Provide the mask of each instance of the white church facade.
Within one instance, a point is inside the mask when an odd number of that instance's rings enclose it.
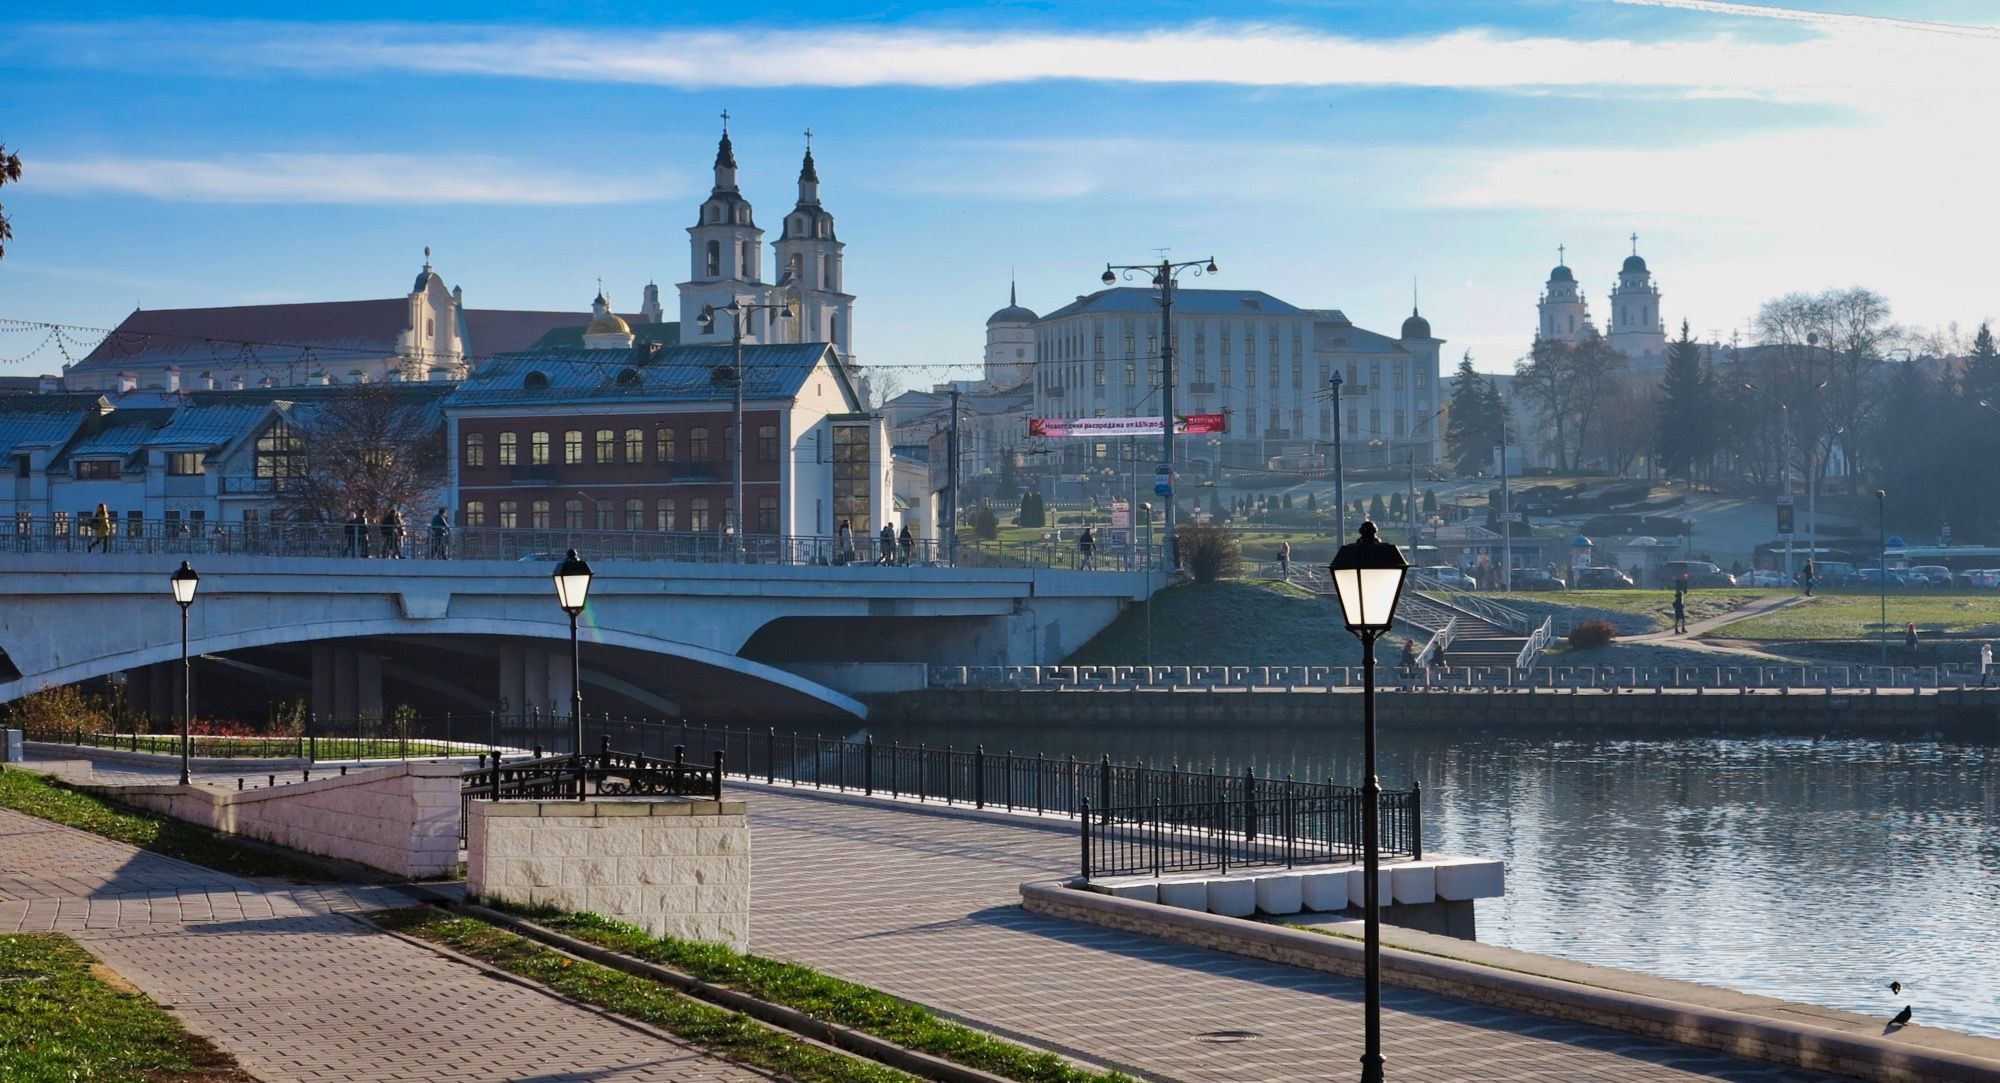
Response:
[[[1632,252],[1624,261],[1608,296],[1609,330],[1600,332],[1592,316],[1587,299],[1566,260],[1566,247],[1559,246],[1559,263],[1551,270],[1537,304],[1536,340],[1573,343],[1601,335],[1608,345],[1626,355],[1629,372],[1649,375],[1664,370],[1667,338],[1661,310],[1661,294],[1645,261],[1636,251],[1637,238],[1634,234]]]

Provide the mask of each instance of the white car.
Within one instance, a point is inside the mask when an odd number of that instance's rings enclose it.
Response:
[[[1793,585],[1790,579],[1781,571],[1769,569],[1758,569],[1739,579],[1739,584],[1757,587],[1787,587]]]
[[[1414,570],[1418,575],[1436,582],[1446,589],[1464,591],[1476,591],[1478,587],[1477,580],[1452,565],[1423,566]]]
[[[1963,578],[1965,584],[1972,587],[1989,589],[2000,588],[2000,569],[1979,569],[1968,571]]]

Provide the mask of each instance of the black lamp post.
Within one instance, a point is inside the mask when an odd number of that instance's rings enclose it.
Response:
[[[572,668],[572,712],[575,735],[574,753],[579,759],[579,767],[584,753],[584,732],[578,632],[578,619],[585,606],[592,575],[589,565],[572,548],[552,575],[559,605],[569,616]],[[577,797],[580,801],[584,797],[582,780],[579,776]]]
[[[1390,629],[1409,565],[1396,546],[1379,540],[1376,524],[1365,520],[1359,528],[1357,541],[1341,546],[1328,568],[1346,628],[1360,639],[1364,653],[1364,759],[1363,814],[1365,945],[1365,1050],[1361,1058],[1363,1083],[1380,1083],[1384,1078],[1380,1026],[1379,782],[1376,771],[1374,666],[1376,640]]]
[[[194,599],[199,581],[198,574],[185,559],[169,579],[172,595],[181,610],[181,632],[183,676],[183,709],[182,713],[180,785],[190,785],[191,671],[189,655],[189,610]]]
[[[1136,273],[1151,273],[1153,285],[1159,289],[1162,313],[1161,364],[1161,414],[1163,423],[1161,469],[1164,479],[1164,522],[1166,545],[1163,555],[1163,570],[1171,574],[1178,565],[1175,533],[1177,495],[1172,490],[1174,479],[1176,413],[1174,407],[1175,385],[1172,312],[1176,277],[1186,271],[1196,276],[1218,274],[1219,270],[1212,256],[1206,260],[1175,262],[1164,258],[1155,264],[1133,265],[1107,265],[1101,280],[1108,288],[1121,276],[1130,281]]]
[[[704,305],[697,320],[702,333],[713,333],[716,312],[726,312],[732,315],[732,342],[734,353],[734,365],[728,376],[734,390],[733,431],[733,508],[730,526],[733,531],[733,559],[742,562],[745,553],[744,530],[743,454],[744,424],[743,336],[745,318],[759,311],[770,311],[777,320],[788,320],[791,316],[790,305],[755,303],[737,299],[719,307]]]
[[[1887,579],[1886,552],[1886,490],[1878,489],[1876,493],[1878,500],[1878,563],[1879,633],[1878,638],[1881,664],[1887,665],[1886,593]]]

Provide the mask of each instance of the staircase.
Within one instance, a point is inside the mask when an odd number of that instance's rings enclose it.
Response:
[[[1529,667],[1549,634],[1546,621],[1539,628],[1523,614],[1473,596],[1454,596],[1438,589],[1422,589],[1426,584],[1413,581],[1398,609],[1398,616],[1418,627],[1432,631],[1455,619],[1455,634],[1445,655],[1450,666],[1520,666],[1525,653]]]

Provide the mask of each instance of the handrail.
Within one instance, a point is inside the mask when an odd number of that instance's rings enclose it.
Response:
[[[1456,635],[1458,617],[1454,615],[1449,618],[1444,627],[1436,630],[1426,644],[1416,655],[1417,664],[1420,669],[1429,666],[1436,653],[1450,646]]]
[[[1438,590],[1428,592],[1420,590],[1415,593],[1436,604],[1458,610],[1520,634],[1527,634],[1533,625],[1526,614],[1466,592]]]
[[[1536,659],[1551,639],[1553,623],[1551,618],[1545,618],[1540,627],[1533,632],[1515,661],[1515,669],[1526,669],[1531,667]]]
[[[1227,876],[1233,869],[1278,868],[1357,862],[1362,858],[1365,796],[1353,789],[1286,784],[1255,796],[1225,794],[1178,804],[1160,801],[1104,807],[1082,801],[1079,819],[1082,876],[1086,881],[1107,876],[1158,876],[1213,869]],[[1421,785],[1414,781],[1410,790],[1381,792],[1378,805],[1379,848],[1385,854],[1422,859]]]

